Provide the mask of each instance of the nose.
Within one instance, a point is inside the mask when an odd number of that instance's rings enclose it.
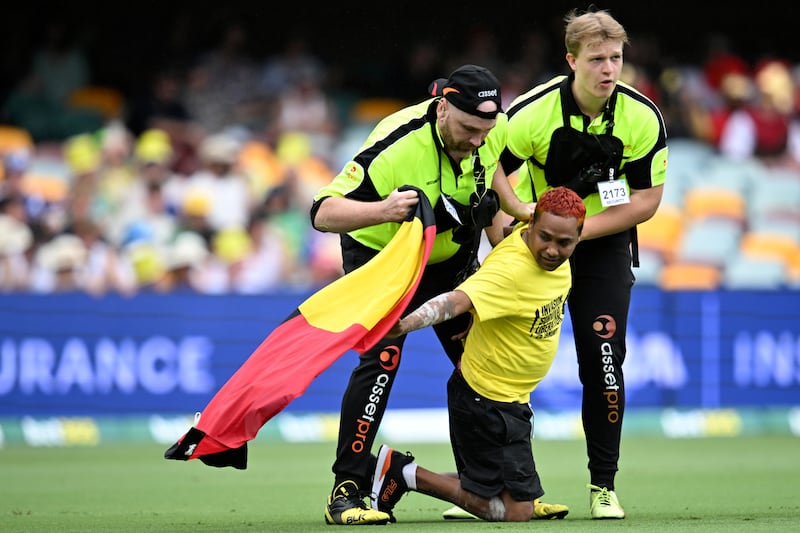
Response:
[[[470,144],[472,144],[473,148],[478,148],[484,141],[487,135],[488,134],[480,133],[482,134],[477,134],[470,137],[469,140]]]
[[[545,250],[545,256],[549,259],[554,260],[560,257],[560,250],[557,246],[553,245],[548,245]]]

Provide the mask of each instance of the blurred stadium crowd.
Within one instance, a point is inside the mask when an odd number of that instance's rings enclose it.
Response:
[[[428,83],[466,62],[488,66],[501,78],[505,104],[535,84],[562,72],[562,44],[537,29],[524,36],[512,55],[502,50],[495,32],[476,25],[456,53],[446,53],[424,34],[410,44],[391,68],[366,62],[362,85],[346,83],[340,69],[299,33],[281,42],[281,53],[251,54],[252,28],[235,21],[225,25],[218,39],[201,49],[161,58],[137,91],[97,81],[91,59],[64,22],[53,18],[20,77],[4,91],[0,115],[0,291],[46,293],[65,291],[134,294],[142,291],[257,294],[278,290],[309,290],[326,284],[341,275],[338,236],[311,229],[307,215],[313,194],[340,169],[378,119],[408,103],[421,100]],[[655,40],[639,34],[626,52],[623,79],[653,99],[665,114],[670,142],[670,165],[663,204],[655,218],[638,228],[642,267],[635,272],[640,281],[667,289],[800,288],[800,68],[788,57],[767,53],[743,57],[723,34],[703,35],[701,59],[691,64],[666,61]],[[375,91],[377,79],[392,80]]]

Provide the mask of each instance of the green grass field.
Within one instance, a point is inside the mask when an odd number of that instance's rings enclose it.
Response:
[[[0,448],[0,531],[7,532],[224,532],[308,532],[336,530],[323,522],[322,507],[331,484],[330,463],[336,446],[332,443],[296,444],[255,443],[251,445],[248,470],[216,469],[195,461],[186,463],[162,459],[165,446],[148,445],[87,448]],[[538,466],[547,491],[546,500],[567,504],[572,509],[566,520],[517,524],[490,523],[479,521],[444,521],[440,513],[450,505],[416,493],[405,495],[396,508],[397,523],[388,526],[393,532],[530,531],[585,531],[630,530],[640,532],[757,532],[800,531],[800,438],[783,436],[680,440],[629,438],[623,443],[623,458],[616,488],[629,517],[622,521],[593,521],[589,519],[583,441],[534,441]],[[421,465],[440,471],[453,470],[449,447],[442,444],[396,445],[413,452]]]

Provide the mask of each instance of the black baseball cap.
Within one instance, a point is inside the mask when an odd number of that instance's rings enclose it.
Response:
[[[501,93],[499,81],[491,71],[483,67],[468,64],[460,67],[451,73],[449,77],[435,80],[429,87],[429,93],[434,96],[442,96],[459,109],[467,113],[483,118],[494,119],[501,110]],[[491,101],[496,103],[497,109],[491,112],[481,111],[476,108],[484,101]]]

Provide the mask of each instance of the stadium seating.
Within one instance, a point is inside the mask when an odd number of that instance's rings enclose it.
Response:
[[[633,269],[637,285],[658,286],[660,275],[665,263],[660,253],[653,249],[644,249],[640,247],[639,252],[640,266]]]
[[[793,171],[773,169],[763,175],[757,186],[753,188],[752,192],[748,200],[748,216],[751,220],[764,221],[771,221],[790,220],[800,222],[800,173]]]
[[[658,212],[651,220],[639,225],[640,250],[657,250],[664,261],[658,274],[658,284],[664,289],[697,288],[800,288],[800,172],[793,169],[768,167],[757,159],[734,161],[721,156],[702,143],[679,139],[670,143],[670,156],[665,194]],[[642,279],[651,279],[648,272]],[[645,261],[654,261],[647,255]]]
[[[674,260],[681,239],[684,227],[684,214],[679,206],[668,204],[661,206],[652,218],[637,226],[638,242],[640,253],[648,251],[654,252],[661,262]]]
[[[658,279],[658,284],[662,289],[670,291],[691,290],[715,290],[719,288],[721,283],[721,270],[713,265],[706,264],[675,262],[665,265],[661,270]]]
[[[747,217],[745,199],[742,193],[735,189],[718,186],[703,185],[687,190],[684,197],[684,214],[690,220],[718,218],[730,220],[738,223],[743,226]]]
[[[756,259],[778,260],[784,264],[789,282],[800,279],[800,242],[788,235],[766,231],[757,232],[752,231],[744,234],[741,241],[740,251],[743,256]]]
[[[638,225],[640,267],[633,270],[638,285],[657,286],[667,290],[714,290],[720,288],[779,288],[800,289],[800,171],[768,167],[757,160],[733,161],[722,157],[704,143],[685,139],[670,140],[668,176],[661,205],[652,218]],[[69,195],[69,186],[66,151],[38,153],[32,157],[23,185],[25,193],[49,202],[61,202]],[[286,138],[282,138],[276,149],[257,141],[247,143],[241,153],[239,162],[257,191],[269,190],[284,178]],[[351,123],[339,140],[334,168],[340,168],[365,139],[374,121],[398,107],[400,103],[394,100],[369,99],[356,102],[352,108]],[[97,110],[110,118],[121,111],[125,100],[111,88],[89,87],[73,94],[73,105]],[[332,178],[332,170],[315,158],[302,157],[297,169],[303,177],[303,187],[313,191]],[[21,148],[36,148],[30,134],[17,126],[0,125],[0,155]]]
[[[391,98],[365,98],[359,100],[352,106],[349,119],[356,124],[374,124],[383,118],[396,111],[404,107],[406,103],[400,100]]]
[[[718,268],[723,267],[726,261],[738,251],[742,230],[741,225],[736,221],[712,218],[693,221],[688,223],[677,251],[676,260],[687,263],[696,263],[712,265]]]
[[[25,129],[10,125],[0,125],[0,156],[18,150],[29,150],[33,149],[34,145],[31,135]]]
[[[734,290],[759,289],[779,289],[786,285],[787,278],[786,265],[780,258],[760,257],[755,257],[737,254],[726,263],[722,276],[721,283],[723,288]]]
[[[77,89],[70,96],[68,100],[68,107],[75,109],[85,109],[95,111],[99,113],[108,120],[121,118],[125,107],[125,97],[121,92],[112,87],[91,85]]]
[[[735,191],[741,195],[746,196],[759,179],[767,170],[765,166],[757,160],[753,159],[742,161],[735,161],[716,154],[707,161],[705,166],[697,176],[696,185],[700,185]]]

